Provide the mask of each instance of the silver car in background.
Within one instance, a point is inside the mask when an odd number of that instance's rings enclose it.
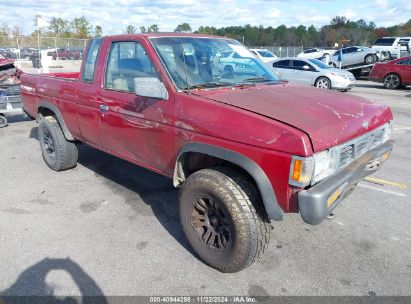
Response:
[[[377,60],[377,54],[376,50],[367,47],[357,46],[346,47],[341,49],[342,57],[341,67],[353,66],[363,64],[374,64]],[[340,61],[339,63],[340,50],[337,50],[330,58],[329,64],[335,67],[339,67]]]
[[[309,85],[324,89],[334,89],[344,91],[351,89],[355,84],[356,80],[353,74],[348,71],[332,67],[317,59],[306,59],[293,57],[295,58],[284,58],[276,60],[267,64],[282,80],[286,80],[297,83]]]

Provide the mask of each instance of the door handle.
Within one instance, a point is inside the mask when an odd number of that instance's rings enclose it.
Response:
[[[100,111],[105,112],[109,111],[109,106],[102,104],[103,105],[99,105]]]

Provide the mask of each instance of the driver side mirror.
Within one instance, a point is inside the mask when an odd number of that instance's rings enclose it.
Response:
[[[363,51],[363,49],[357,49],[357,52],[359,52]]]
[[[158,99],[167,100],[168,98],[168,93],[163,83],[156,77],[138,77],[134,79],[135,87],[135,94],[139,96],[146,97],[156,98]]]
[[[308,65],[304,65],[303,68],[303,69],[307,71],[311,69],[310,68]]]

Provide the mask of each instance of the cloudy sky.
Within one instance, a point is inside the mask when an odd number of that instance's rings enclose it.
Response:
[[[276,0],[220,0],[216,1],[184,0],[72,0],[65,1],[56,0],[0,0],[0,23],[6,22],[9,26],[19,25],[23,27],[23,33],[29,33],[33,31],[33,19],[36,14],[42,15],[46,20],[52,17],[60,17],[66,19],[84,16],[94,25],[102,25],[104,34],[112,34],[123,33],[127,25],[131,24],[138,28],[143,25],[158,24],[161,31],[173,31],[178,23],[188,22],[194,30],[203,25],[212,25],[218,27],[233,25],[246,25],[244,24],[271,26],[275,27],[284,24],[288,26],[299,24],[321,26],[328,23],[335,15],[342,15],[352,20],[363,19],[367,21],[373,21],[379,26],[392,25],[405,22],[411,18],[411,0],[405,0]]]

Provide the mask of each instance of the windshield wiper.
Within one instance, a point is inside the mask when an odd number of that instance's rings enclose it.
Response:
[[[265,77],[251,77],[253,78],[249,78],[242,80],[242,84],[244,81],[245,83],[248,82],[267,82],[276,81]]]
[[[235,85],[235,83],[229,82],[208,82],[206,83],[196,84],[188,86],[182,88],[182,90],[195,89],[202,89],[220,87],[231,86]]]

